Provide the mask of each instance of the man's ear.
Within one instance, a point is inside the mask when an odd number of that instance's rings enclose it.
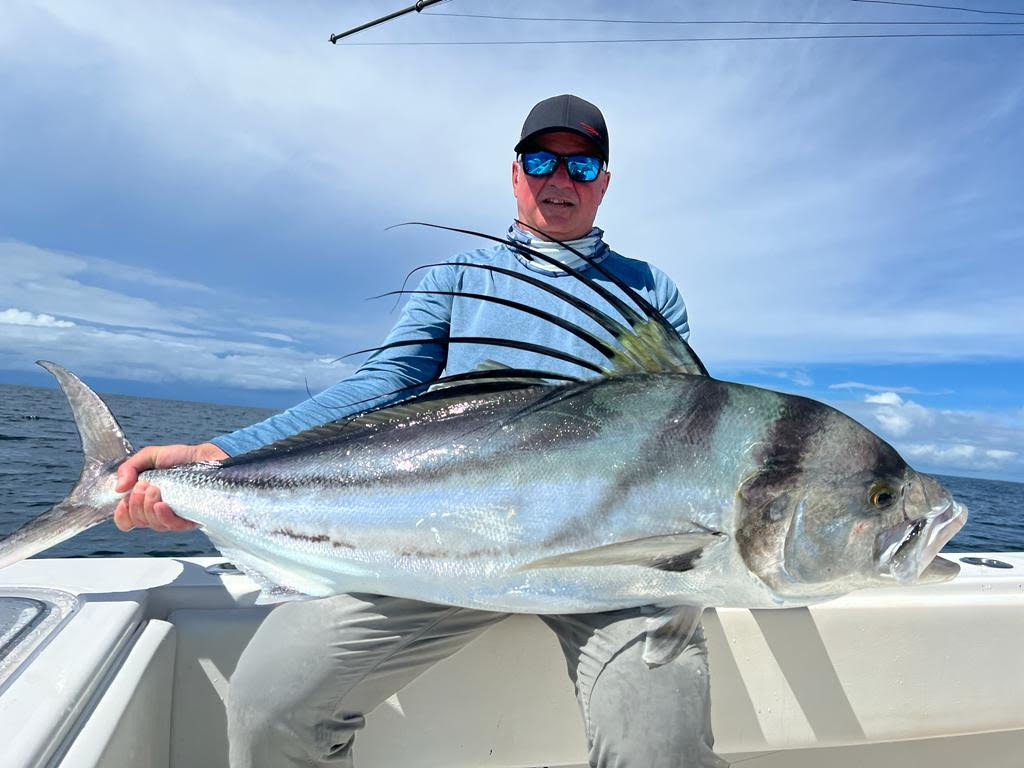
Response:
[[[608,170],[604,174],[604,178],[602,182],[601,196],[601,200],[599,202],[603,201],[603,198],[607,191],[608,186],[610,182],[611,174]]]

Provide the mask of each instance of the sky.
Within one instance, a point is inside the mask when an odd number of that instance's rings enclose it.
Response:
[[[888,440],[919,470],[1024,481],[1024,36],[488,45],[389,45],[399,43],[918,33],[1024,33],[1024,17],[1015,2],[972,0],[972,7],[1005,15],[839,0],[622,2],[453,0],[331,45],[328,36],[403,6],[408,2],[13,2],[0,25],[0,383],[52,385],[33,360],[55,359],[104,391],[285,408],[354,370],[337,356],[379,343],[396,317],[391,302],[366,298],[396,288],[409,270],[479,244],[459,235],[391,225],[415,219],[502,233],[515,211],[509,171],[522,119],[536,100],[571,91],[600,105],[610,126],[612,182],[597,220],[614,250],[655,263],[677,282],[690,310],[691,343],[715,376],[814,397],[844,410]],[[464,18],[456,14],[699,21],[957,21],[960,25],[726,24],[650,25]]]

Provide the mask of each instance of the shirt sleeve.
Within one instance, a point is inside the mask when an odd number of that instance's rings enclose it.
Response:
[[[686,306],[676,284],[663,272],[655,267],[651,266],[651,271],[654,283],[654,294],[656,298],[656,307],[676,330],[684,340],[688,340],[690,331]]]
[[[445,369],[448,347],[442,343],[427,343],[400,346],[376,352],[353,374],[313,397],[259,423],[213,439],[213,443],[232,456],[247,452],[310,428],[410,397],[423,391]],[[452,297],[417,293],[412,295],[384,343],[443,338],[450,333]],[[443,266],[431,269],[418,287],[418,291],[453,291],[456,267]]]

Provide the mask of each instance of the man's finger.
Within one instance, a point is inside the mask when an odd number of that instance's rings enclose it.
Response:
[[[138,479],[139,472],[131,465],[125,462],[118,467],[117,473],[118,481],[115,487],[115,492],[122,493],[128,491],[134,486]]]
[[[113,519],[116,527],[122,531],[126,532],[131,530],[135,527],[130,518],[128,508],[128,503],[126,498],[122,498],[118,503],[114,513]]]
[[[157,517],[169,530],[178,531],[189,530],[197,526],[193,523],[183,519],[176,515],[172,509],[166,502],[158,501],[153,506],[153,510]]]
[[[126,459],[117,469],[118,482],[115,488],[115,492],[124,492],[130,490],[138,480],[138,476],[142,472],[155,467],[155,463],[158,452],[156,446],[146,446]]]
[[[149,522],[146,515],[144,507],[145,503],[145,492],[148,485],[145,481],[139,481],[133,488],[128,498],[128,504],[129,516],[134,526],[138,526],[149,527]]]
[[[154,529],[162,531],[169,531],[176,528],[176,516],[168,505],[161,500],[158,488],[151,486],[149,492],[147,492],[147,508],[154,520]]]
[[[149,525],[155,530],[160,531],[164,531],[168,530],[168,526],[162,521],[154,509],[154,505],[161,501],[160,491],[158,486],[148,485],[145,492],[144,504],[144,508]]]

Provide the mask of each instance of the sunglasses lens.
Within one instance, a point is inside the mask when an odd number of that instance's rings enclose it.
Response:
[[[524,172],[528,175],[533,176],[544,176],[552,174],[556,167],[558,159],[557,155],[545,151],[525,152],[522,158]]]
[[[565,158],[566,168],[568,174],[571,179],[578,182],[593,182],[597,177],[601,169],[602,162],[599,157],[587,155],[574,155]],[[560,158],[557,154],[546,151],[540,150],[522,154],[522,161],[524,172],[530,176],[547,176],[554,173]]]
[[[596,179],[600,171],[601,165],[601,161],[598,157],[583,155],[575,155],[567,158],[566,163],[568,175],[575,181],[584,182],[591,182]]]

